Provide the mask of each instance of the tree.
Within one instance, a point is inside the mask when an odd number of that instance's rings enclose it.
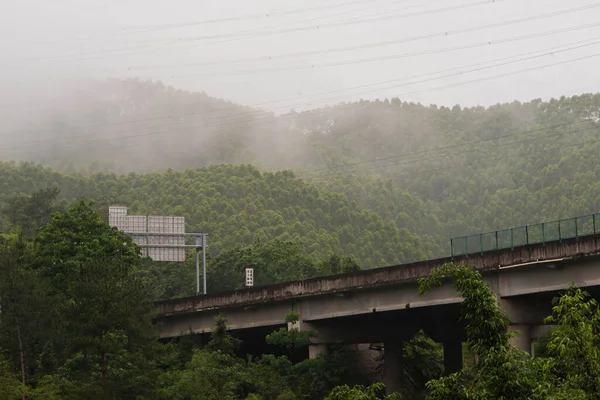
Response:
[[[27,382],[26,351],[24,346],[23,331],[23,322],[29,317],[25,308],[29,299],[25,298],[26,292],[23,283],[26,282],[22,262],[24,252],[22,238],[18,237],[13,243],[6,243],[6,237],[0,248],[0,273],[1,281],[0,292],[2,295],[0,302],[2,312],[0,315],[0,327],[5,331],[13,331],[12,334],[6,332],[3,338],[13,338],[12,342],[15,343],[18,353],[22,388],[26,388]],[[25,392],[23,392],[23,399],[25,399]]]
[[[330,275],[343,274],[362,270],[357,260],[352,257],[344,256],[346,257],[341,257],[333,253],[329,258],[320,262],[317,267],[318,273],[320,275]]]
[[[351,387],[347,385],[339,386],[333,389],[329,395],[323,400],[400,400],[402,397],[397,393],[387,395],[383,395],[386,386],[382,383],[375,383],[368,387],[358,386]]]
[[[312,330],[301,330],[293,325],[297,323],[300,318],[300,314],[296,312],[290,312],[285,317],[285,322],[288,326],[291,324],[291,328],[284,327],[267,335],[266,338],[266,343],[282,347],[288,350],[289,353],[293,355],[298,349],[307,347],[310,343],[311,339],[316,335],[316,332]]]
[[[0,348],[5,348],[9,360],[19,367],[22,388],[26,388],[32,375],[38,366],[37,356],[48,336],[47,330],[49,321],[52,317],[52,302],[46,294],[46,286],[38,274],[30,269],[27,261],[29,249],[21,234],[0,236]]]
[[[4,358],[2,353],[0,351],[0,398],[8,400],[16,400],[24,398],[25,394],[25,389],[22,384],[17,377],[12,371],[11,367],[8,361]]]
[[[316,268],[312,260],[303,254],[297,244],[290,241],[274,240],[264,243],[259,241],[250,246],[238,247],[223,252],[211,262],[209,273],[210,280],[213,284],[212,291],[219,291],[239,289],[244,287],[244,274],[245,268],[255,268],[255,286],[309,278],[316,275]]]
[[[495,295],[478,273],[463,266],[445,264],[420,281],[420,291],[423,295],[433,286],[441,285],[445,280],[452,279],[453,285],[464,300],[462,305],[464,317],[467,323],[466,330],[467,342],[470,348],[478,355],[477,378],[471,378],[466,370],[429,382],[428,386],[431,390],[427,399],[443,399],[498,398],[524,399],[531,395],[537,382],[531,380],[530,368],[526,368],[524,354],[509,344],[511,334],[508,330],[509,319],[499,308]]]
[[[556,328],[552,330],[547,345],[548,354],[552,356],[550,363],[554,373],[562,384],[572,390],[579,390],[585,393],[595,394],[596,398],[600,398],[600,359],[597,345],[600,338],[600,308],[595,300],[589,298],[589,294],[578,288],[572,287],[561,296],[554,299],[553,314],[546,319],[546,323],[557,323]]]
[[[130,237],[117,229],[110,227],[92,207],[93,202],[82,200],[64,213],[58,213],[53,216],[51,222],[40,229],[34,240],[36,248],[33,266],[49,279],[57,290],[68,295],[72,295],[72,288],[68,287],[81,277],[81,268],[85,263],[95,260],[108,260],[122,263],[132,268],[139,266],[141,262],[139,247],[133,243]]]
[[[5,200],[5,204],[1,212],[7,217],[12,226],[20,227],[24,235],[28,237],[33,235],[37,229],[49,221],[52,213],[57,210],[55,202],[60,190],[56,183],[47,187],[38,190],[29,195],[21,193]]]
[[[249,246],[237,246],[229,250],[223,251],[209,263],[209,279],[212,283],[211,292],[217,292],[244,288],[244,274],[245,268],[253,268],[255,275],[255,286],[313,278],[319,276],[345,273],[362,270],[357,261],[351,257],[343,257],[333,254],[323,260],[319,261],[305,255],[297,242],[277,239],[265,242],[258,240]]]
[[[151,321],[153,309],[151,300],[145,287],[137,276],[135,269],[121,260],[93,260],[85,263],[80,267],[76,282],[72,283],[73,295],[63,314],[64,322],[62,334],[66,361],[58,371],[71,382],[62,388],[73,396],[92,395],[104,399],[117,399],[151,393],[156,372],[153,363],[153,353],[156,337]]]
[[[23,228],[27,236],[33,235],[37,229],[38,229],[49,221],[53,212],[57,211],[58,207],[54,204],[60,192],[60,190],[57,184],[54,184],[41,189],[33,193],[28,199],[24,208],[24,215],[28,223]]]
[[[30,197],[22,193],[3,199],[2,215],[6,218],[10,226],[18,226],[23,225],[28,222],[24,220],[24,212],[29,198]]]
[[[81,201],[66,212],[54,215],[50,223],[43,227],[35,238],[34,252],[31,256],[33,271],[46,278],[49,283],[48,293],[56,305],[55,320],[47,336],[49,342],[40,355],[40,364],[44,366],[53,365],[47,369],[46,384],[58,388],[62,396],[76,398],[88,396],[105,399],[112,398],[129,398],[134,395],[140,396],[151,391],[155,371],[152,359],[155,336],[151,321],[153,309],[150,294],[140,274],[141,257],[138,249],[128,236],[107,225],[91,207],[91,202]]]
[[[215,325],[211,332],[211,338],[207,346],[207,350],[216,351],[229,355],[233,355],[242,342],[238,339],[233,337],[227,331],[227,319],[220,313],[215,319]]]
[[[159,393],[164,399],[183,400],[191,399],[214,400],[236,400],[244,397],[248,384],[248,368],[245,360],[238,357],[233,353],[241,342],[233,337],[227,332],[226,320],[225,316],[220,315],[215,318],[215,325],[211,333],[211,339],[205,348],[194,350],[192,357],[183,370],[171,372],[164,377]]]
[[[478,360],[473,369],[464,369],[460,372],[428,382],[428,399],[512,399],[517,400],[524,399],[598,399],[598,373],[600,366],[595,343],[599,340],[600,322],[597,303],[584,300],[587,296],[579,289],[572,288],[555,300],[553,315],[546,320],[557,322],[557,328],[552,333],[548,348],[549,357],[541,359],[531,359],[508,343],[513,333],[508,330],[509,319],[500,309],[492,290],[477,272],[460,265],[446,264],[419,281],[422,294],[447,280],[452,280],[454,286],[463,298],[463,316],[467,323],[466,328],[467,342],[470,350],[477,354]]]
[[[439,378],[442,374],[444,369],[443,356],[443,346],[429,338],[423,331],[419,331],[411,340],[407,341],[404,345],[402,362],[404,371],[407,377],[404,394],[404,398],[409,399],[422,399],[426,391],[426,383],[433,379]]]

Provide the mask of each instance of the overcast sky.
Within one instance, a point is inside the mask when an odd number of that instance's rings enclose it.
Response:
[[[3,0],[0,14],[1,102],[6,103],[28,88],[55,88],[64,82],[82,78],[135,77],[161,80],[178,88],[199,91],[249,105],[271,109],[279,112],[365,98],[392,97],[423,103],[474,105],[600,91],[600,3],[587,0],[311,0]],[[53,90],[50,96],[60,96],[62,92]]]

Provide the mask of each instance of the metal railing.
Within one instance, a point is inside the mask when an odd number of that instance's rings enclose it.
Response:
[[[600,233],[600,213],[552,221],[478,234],[453,238],[451,240],[451,256],[466,256],[491,251],[510,249],[520,246],[532,244],[544,244],[551,241],[576,238]]]

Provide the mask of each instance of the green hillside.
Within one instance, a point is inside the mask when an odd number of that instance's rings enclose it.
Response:
[[[180,215],[186,218],[187,232],[208,232],[210,240],[210,254],[214,257],[223,251],[237,246],[249,245],[257,240],[266,241],[274,239],[290,240],[299,243],[304,252],[315,259],[325,258],[334,253],[354,255],[366,268],[423,259],[432,255],[423,241],[407,230],[397,228],[392,221],[387,221],[354,202],[349,201],[341,194],[324,191],[295,177],[292,172],[263,173],[251,166],[216,165],[200,169],[181,172],[170,170],[163,173],[127,174],[64,175],[38,165],[2,163],[0,167],[0,191],[8,200],[22,193],[28,194],[55,183],[61,190],[59,198],[72,203],[78,198],[84,197],[96,200],[99,206],[106,208],[109,204],[122,204],[128,206],[130,214],[147,215]],[[0,228],[5,231],[11,227],[6,211]]]
[[[189,229],[209,231],[213,255],[238,244],[250,244],[257,238],[282,238],[300,241],[304,253],[319,258],[333,252],[355,256],[367,267],[448,254],[449,238],[600,211],[596,199],[600,194],[599,134],[600,94],[587,94],[544,101],[515,102],[486,107],[437,107],[397,100],[360,101],[279,116],[210,97],[204,93],[192,93],[167,87],[160,83],[131,80],[102,83],[77,104],[78,113],[57,107],[52,113],[31,117],[38,122],[27,129],[40,140],[16,146],[2,159],[27,159],[70,175],[62,176],[30,166],[5,166],[12,177],[1,190],[8,196],[21,191],[27,192],[55,181],[60,183],[63,197],[90,196],[106,206],[112,202],[127,205],[134,212],[186,215]],[[75,135],[77,139],[65,144],[68,135]],[[105,175],[108,170],[120,175]]]
[[[343,161],[327,162],[331,165],[326,171],[302,175],[331,190],[344,193],[385,218],[401,218],[405,224],[414,222],[414,217],[423,218],[411,208],[411,204],[421,204],[422,213],[432,217],[432,221],[410,225],[415,231],[448,237],[589,213],[597,211],[596,199],[600,193],[600,164],[597,156],[600,152],[598,121],[600,114],[600,95],[583,95],[547,101],[536,100],[526,103],[517,102],[489,107],[460,108],[430,107],[397,101],[363,102],[305,113],[297,118],[305,121],[304,126],[323,126],[325,120],[334,122],[325,134],[319,134],[322,155],[339,154]],[[331,167],[340,162],[355,164],[343,170]],[[365,161],[375,158],[380,161]]]

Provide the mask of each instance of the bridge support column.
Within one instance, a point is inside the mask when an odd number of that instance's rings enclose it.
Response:
[[[551,299],[543,297],[539,299],[510,299],[504,298],[499,300],[502,309],[508,315],[510,322],[509,331],[514,331],[516,335],[510,341],[512,345],[526,352],[530,355],[533,355],[532,342],[537,330],[536,327],[543,325],[544,318],[552,313],[551,306]]]
[[[512,324],[508,327],[510,331],[515,331],[516,335],[511,338],[511,344],[516,347],[526,352],[531,355],[532,354],[532,350],[531,329],[529,325],[521,324]]]
[[[443,342],[444,356],[444,374],[445,376],[461,371],[463,367],[462,342],[459,340],[449,340]]]
[[[310,344],[308,347],[309,355],[309,359],[312,359],[320,357],[325,356],[328,354],[328,348],[326,344]]]
[[[364,384],[373,381],[381,381],[381,377],[377,375],[379,363],[379,357],[382,355],[380,349],[373,349],[369,343],[361,343],[359,344],[344,345],[344,349],[349,357],[349,362],[348,369],[350,380],[353,384]]]
[[[326,340],[325,342],[318,340],[319,336],[324,336],[319,334],[319,329],[315,327],[311,324],[301,320],[294,323],[288,323],[288,330],[296,329],[299,331],[314,330],[318,338],[311,338],[312,343],[308,345],[308,351],[309,359],[312,359],[328,355],[328,343]]]
[[[403,347],[404,343],[401,341],[386,341],[384,344],[384,367],[383,382],[386,386],[386,393],[389,394],[400,391],[403,386],[404,375],[403,366]]]

